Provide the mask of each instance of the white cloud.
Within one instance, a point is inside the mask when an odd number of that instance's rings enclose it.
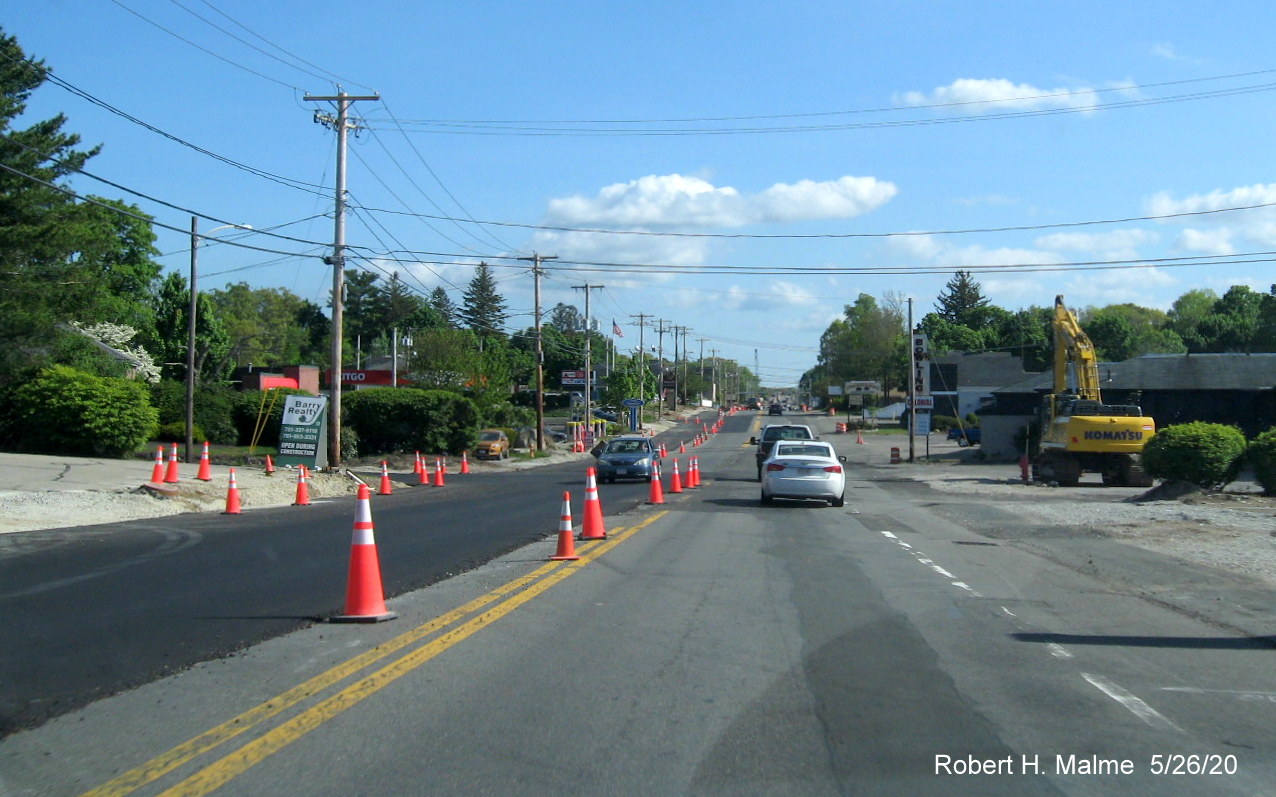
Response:
[[[1098,258],[1106,260],[1124,260],[1135,259],[1141,256],[1137,247],[1158,243],[1159,237],[1155,232],[1139,229],[1126,229],[1095,233],[1057,233],[1039,237],[1035,242],[1037,246],[1055,251],[1092,253]]]
[[[1227,228],[1206,231],[1195,229],[1186,229],[1181,233],[1176,242],[1177,246],[1184,250],[1208,255],[1223,256],[1234,254],[1236,250],[1232,243],[1233,231]]]
[[[1199,194],[1175,200],[1167,191],[1159,193],[1150,198],[1147,203],[1149,215],[1162,216],[1189,213],[1198,213],[1229,208],[1268,204],[1276,204],[1276,183],[1270,183],[1234,188],[1228,191],[1216,190],[1206,194]]]
[[[550,201],[548,213],[549,224],[566,226],[602,226],[632,229],[688,229],[710,227],[737,227],[756,224],[854,217],[872,211],[894,197],[898,190],[894,184],[869,177],[846,176],[830,181],[803,180],[793,184],[778,183],[758,194],[744,195],[732,187],[718,187],[701,178],[673,174],[660,176],[646,176],[633,181],[605,186],[594,197],[574,196]]]
[[[1022,83],[1016,84],[1004,79],[959,79],[946,86],[937,87],[929,94],[913,91],[896,94],[895,99],[896,104],[912,106],[989,103],[996,105],[989,110],[1017,109],[1083,108],[1095,105],[1098,100],[1093,88],[1065,88],[1045,89]]]

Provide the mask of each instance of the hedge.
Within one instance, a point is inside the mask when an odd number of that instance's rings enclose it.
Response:
[[[1276,495],[1276,427],[1260,434],[1250,442],[1247,451],[1247,457],[1254,471],[1256,480],[1262,485],[1267,495]]]
[[[150,391],[145,383],[117,377],[100,377],[62,365],[42,369],[34,378],[17,388],[13,395],[15,415],[19,422],[14,430],[20,449],[42,453],[118,457],[129,456],[153,438],[158,426],[158,413],[150,402]]]
[[[1192,422],[1168,427],[1156,433],[1147,443],[1142,454],[1142,466],[1149,475],[1165,480],[1186,482],[1208,489],[1217,489],[1233,480],[1239,471],[1247,446],[1243,433],[1237,427],[1214,423]]]
[[[371,388],[344,394],[342,404],[343,424],[353,427],[358,433],[358,449],[361,457],[413,451],[457,454],[474,446],[481,420],[477,405],[466,397],[446,391],[397,388]]]

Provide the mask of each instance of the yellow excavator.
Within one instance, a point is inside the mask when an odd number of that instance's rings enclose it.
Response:
[[[1152,480],[1140,467],[1140,455],[1145,444],[1155,433],[1154,419],[1143,415],[1140,406],[1104,404],[1101,396],[1098,363],[1093,345],[1062,297],[1056,296],[1053,321],[1054,355],[1053,392],[1045,396],[1040,410],[1041,430],[1040,450],[1033,462],[1033,480],[1067,486],[1075,486],[1084,472],[1100,472],[1104,486],[1152,486]]]

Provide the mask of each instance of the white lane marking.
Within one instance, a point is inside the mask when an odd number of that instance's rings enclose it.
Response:
[[[1073,654],[1072,654],[1062,646],[1056,643],[1050,642],[1047,646],[1052,656],[1063,659],[1068,659],[1073,658]]]
[[[956,577],[951,573],[938,565],[931,564],[931,566],[934,571],[943,576],[950,579],[955,579]]]
[[[887,531],[881,531],[880,533],[888,538],[894,539],[898,539],[896,535],[891,532]]]
[[[1006,607],[1002,605],[1001,609],[1005,614],[1011,617],[1018,617]]]
[[[1148,725],[1155,728],[1171,730],[1180,730],[1174,723],[1136,696],[1117,685],[1101,677],[1087,673],[1081,673],[1086,680],[1106,695],[1116,701]]]

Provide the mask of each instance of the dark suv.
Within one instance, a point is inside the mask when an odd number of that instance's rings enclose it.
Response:
[[[762,464],[768,457],[777,440],[814,440],[818,439],[809,426],[793,424],[773,424],[762,428],[760,437],[751,438],[750,443],[756,445],[757,480],[761,482]]]

